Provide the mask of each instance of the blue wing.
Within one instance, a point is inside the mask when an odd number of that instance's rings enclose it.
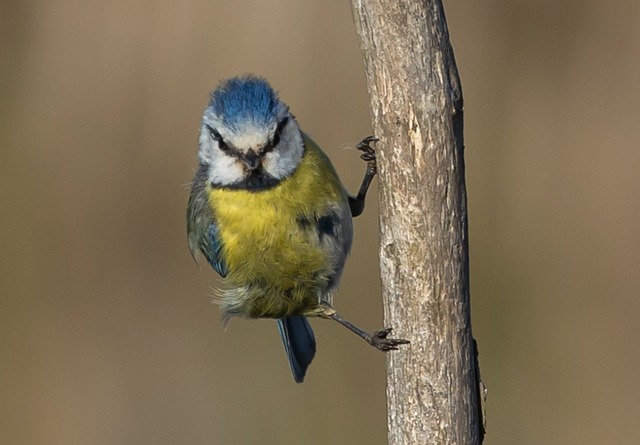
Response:
[[[196,258],[200,252],[202,253],[213,268],[217,272],[223,277],[227,276],[228,270],[227,266],[224,261],[222,251],[222,245],[219,234],[219,230],[209,204],[206,190],[207,174],[207,165],[201,164],[194,178],[191,192],[187,208],[187,227],[189,246],[192,255]]]
[[[309,365],[313,359],[316,351],[316,346],[314,334],[306,318],[301,316],[291,316],[277,320],[279,330],[294,379],[298,383],[302,383]]]
[[[327,275],[326,293],[329,304],[331,291],[337,287],[348,255],[350,251],[353,235],[352,219],[346,199],[337,206],[328,207],[322,215],[304,216],[299,216],[297,222],[301,229],[311,233],[310,237],[317,237],[319,247],[325,251],[328,258],[332,258],[332,273]]]
[[[218,227],[215,222],[212,222],[206,234],[205,246],[201,246],[201,250],[208,261],[215,271],[223,277],[226,277],[228,271],[227,266],[222,257],[222,245],[220,240]]]

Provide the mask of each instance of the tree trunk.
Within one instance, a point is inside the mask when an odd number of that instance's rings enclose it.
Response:
[[[461,88],[441,0],[352,0],[353,13],[363,52],[371,105],[374,133],[379,137],[378,152],[381,240],[380,257],[385,317],[385,325],[396,328],[394,336],[410,340],[412,345],[387,354],[387,391],[389,444],[481,444],[484,433],[482,407],[484,388],[481,384],[471,329],[470,311],[467,215],[463,151],[463,109]]]

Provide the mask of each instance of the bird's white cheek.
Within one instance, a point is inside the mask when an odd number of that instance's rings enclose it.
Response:
[[[276,161],[277,156],[274,156],[274,153],[268,153],[270,154],[266,155],[262,162],[263,169],[269,174],[274,177],[279,177],[277,174],[277,159]]]
[[[199,143],[200,141],[199,148],[198,157],[200,162],[204,164],[211,164],[213,159],[212,155],[213,149],[211,144],[211,140],[207,133],[203,131],[200,136]]]
[[[290,176],[297,166],[300,160],[300,156],[295,153],[285,153],[284,156],[279,152],[271,152],[265,156],[263,163],[263,167],[267,173],[276,178],[281,179],[285,177]]]
[[[216,158],[209,168],[209,179],[212,183],[224,185],[235,183],[243,178],[244,174],[244,170],[241,164],[237,159],[226,156]]]

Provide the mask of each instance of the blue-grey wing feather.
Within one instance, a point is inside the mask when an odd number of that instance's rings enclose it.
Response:
[[[312,330],[306,318],[301,316],[291,316],[283,318],[277,320],[278,327],[294,379],[298,383],[302,383],[308,367],[314,357],[316,350],[315,338]]]
[[[326,239],[322,240],[326,250],[334,257],[335,271],[331,281],[328,285],[328,291],[331,292],[338,286],[347,257],[350,253],[353,237],[353,229],[351,212],[346,198],[342,203],[331,212],[328,219],[321,218],[318,222],[318,227],[319,235],[323,233],[327,234]],[[331,227],[331,231],[327,230]]]
[[[228,271],[222,255],[222,245],[219,234],[219,230],[209,204],[206,191],[207,173],[207,166],[201,163],[193,181],[192,188],[187,209],[187,226],[189,246],[192,255],[195,259],[201,252],[209,263],[222,277],[226,276]]]
[[[332,264],[332,272],[326,286],[326,299],[323,297],[326,302],[331,303],[330,298],[330,294],[338,285],[346,259],[350,251],[353,237],[352,219],[347,199],[343,202],[330,206],[320,215],[298,217],[298,222],[300,227],[313,233],[322,249],[326,252]]]

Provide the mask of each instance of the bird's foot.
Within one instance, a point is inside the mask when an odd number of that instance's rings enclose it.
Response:
[[[375,164],[376,160],[376,156],[375,149],[370,144],[380,141],[377,137],[373,136],[368,136],[358,143],[356,147],[359,150],[363,152],[360,158],[369,163],[373,162]]]
[[[411,343],[407,340],[403,339],[388,338],[388,335],[392,332],[392,328],[384,328],[373,333],[368,341],[373,346],[378,349],[382,351],[397,350],[399,345],[407,344]]]

